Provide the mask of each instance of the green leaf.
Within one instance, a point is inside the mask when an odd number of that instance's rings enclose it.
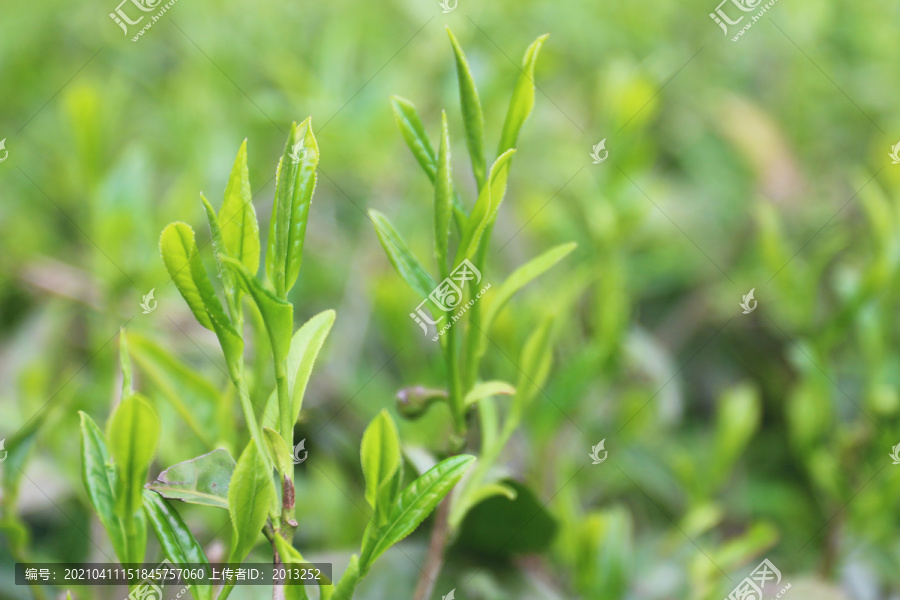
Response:
[[[463,402],[465,407],[470,407],[485,398],[497,395],[515,395],[515,388],[511,385],[503,381],[495,380],[491,381],[481,382],[475,385],[466,395]]]
[[[391,104],[394,115],[403,137],[415,158],[433,183],[435,179],[437,168],[437,155],[434,150],[415,107],[410,101],[398,96],[391,96]]]
[[[127,335],[131,355],[145,377],[147,383],[172,405],[175,410],[207,447],[213,446],[213,441],[221,434],[233,434],[227,401],[210,382],[198,374],[197,369],[190,368],[175,358],[164,348],[146,337],[132,333]]]
[[[200,196],[204,207],[210,230],[211,240],[216,261],[218,272],[226,292],[227,296],[233,296],[234,292],[234,278],[230,271],[223,267],[220,257],[227,254],[218,218],[212,206],[202,193]]]
[[[453,48],[456,62],[463,122],[466,133],[466,140],[478,189],[480,190],[484,184],[486,167],[484,144],[484,119],[477,91],[470,68],[462,50],[448,26],[447,31]]]
[[[545,34],[539,37],[527,48],[523,59],[522,70],[511,99],[501,135],[500,143],[498,147],[498,154],[516,146],[519,133],[524,123],[533,109],[535,95],[534,72],[535,63],[542,46],[549,35]]]
[[[257,448],[255,440],[251,440],[241,456],[233,473],[228,491],[228,508],[233,527],[232,543],[228,562],[241,563],[253,548],[267,519],[267,515],[275,494],[274,483],[271,473]]]
[[[442,127],[440,149],[435,185],[434,208],[435,242],[435,254],[442,277],[446,278],[449,273],[447,264],[453,192],[451,173],[451,158],[449,136],[446,114],[442,111]]]
[[[713,448],[711,466],[707,474],[708,483],[715,488],[722,484],[733,469],[734,465],[759,427],[761,420],[761,407],[758,392],[754,387],[748,384],[741,384],[728,389],[719,402],[716,423],[715,439]]]
[[[347,569],[342,575],[338,584],[334,589],[334,593],[329,600],[351,600],[356,586],[361,578],[360,569],[359,558],[355,554],[351,556]]]
[[[482,187],[475,205],[468,219],[465,230],[460,241],[454,261],[454,268],[465,259],[469,259],[475,254],[485,229],[494,219],[505,194],[508,171],[505,167],[516,150],[509,150],[497,158],[491,169],[488,184]]]
[[[401,463],[400,444],[399,436],[395,424],[387,411],[383,409],[372,421],[366,429],[363,435],[361,445],[361,462],[366,484],[365,496],[368,503],[378,514],[379,508],[383,509],[386,501],[389,505],[394,499],[382,494],[382,490],[390,484],[391,479],[400,467]],[[387,511],[382,512],[386,517]]]
[[[398,96],[391,96],[392,109],[401,132],[412,153],[432,183],[436,180],[438,155],[434,150],[414,105],[409,101]],[[456,193],[454,191],[451,197],[453,216],[459,230],[463,231],[467,215]]]
[[[80,418],[81,438],[82,478],[91,504],[110,538],[117,557],[126,562],[128,557],[124,529],[122,523],[115,510],[115,474],[102,432],[96,424],[86,413],[79,411]]]
[[[165,226],[160,239],[160,251],[168,273],[200,324],[210,330],[214,330],[211,316],[223,323],[229,322],[201,261],[192,228],[185,223],[175,222]]]
[[[499,287],[493,295],[493,299],[480,326],[486,334],[499,313],[513,295],[533,280],[548,270],[573,251],[577,245],[576,243],[566,243],[554,247],[526,263],[514,271]]]
[[[543,386],[549,374],[552,358],[552,346],[551,342],[555,315],[551,314],[545,317],[529,337],[524,346],[519,360],[520,374],[516,387],[517,393],[513,403],[510,417],[513,423],[517,423],[528,404]]]
[[[228,509],[228,498],[230,484],[236,465],[234,460],[226,449],[218,449],[212,452],[172,466],[162,472],[154,483],[147,484],[147,488],[156,492],[166,498],[181,500],[185,502]]]
[[[116,511],[121,518],[130,518],[141,509],[142,502],[141,497],[150,464],[154,457],[160,434],[160,420],[152,406],[140,396],[134,395],[122,400],[110,419],[108,435],[110,453],[115,462],[117,476],[116,495]]]
[[[276,431],[267,427],[263,427],[263,433],[271,456],[275,458],[275,465],[279,473],[283,476],[292,478],[294,470],[293,455],[293,451],[281,435]]]
[[[316,170],[319,158],[319,151],[311,123],[310,116],[299,125],[292,124],[291,131],[276,173],[276,188],[266,258],[266,272],[279,298],[286,299],[287,293],[293,286],[299,273],[309,210],[317,178]]]
[[[281,362],[286,359],[290,346],[291,332],[293,328],[293,306],[288,302],[275,296],[272,292],[263,287],[259,280],[248,272],[242,264],[230,258],[223,257],[222,261],[224,265],[232,270],[240,287],[246,292],[252,296],[262,315],[270,340],[276,362]]]
[[[292,337],[286,362],[289,393],[292,399],[293,424],[297,422],[305,392],[316,359],[333,325],[336,315],[333,310],[326,310],[310,318]]]
[[[433,288],[435,283],[416,259],[400,235],[386,217],[378,211],[370,210],[369,215],[375,226],[377,236],[389,259],[398,273],[419,297],[427,298]]]
[[[218,217],[226,254],[243,264],[247,271],[255,275],[259,267],[260,247],[258,224],[252,199],[247,162],[246,138],[241,145],[233,166],[224,194],[224,199]]]
[[[437,505],[451,490],[476,458],[468,455],[459,455],[444,460],[415,480],[400,494],[399,501],[390,514],[388,521],[382,527],[378,527],[378,535],[367,539],[363,546],[360,562],[360,572],[365,574],[374,561],[390,547],[397,543],[414,531],[419,524],[432,512]]]
[[[191,563],[196,564],[208,565],[208,561],[201,547],[179,514],[166,500],[156,493],[145,490],[143,494],[143,505],[145,513],[159,541],[161,547],[167,559],[177,566],[184,566]],[[211,584],[195,583],[190,586],[195,600],[210,600],[212,596]]]
[[[133,393],[132,376],[132,371],[129,356],[126,337],[124,328],[121,327],[119,337],[120,346],[119,351],[120,367],[122,375],[121,397],[125,398],[129,396]]]
[[[275,536],[275,546],[283,563],[288,567],[301,566],[309,564],[300,553],[286,540],[280,536]],[[306,593],[304,585],[285,585],[286,600],[305,600],[309,597]],[[320,584],[320,597],[324,600],[331,596],[332,584],[329,580],[327,584]]]

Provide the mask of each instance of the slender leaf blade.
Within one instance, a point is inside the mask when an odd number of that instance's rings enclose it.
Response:
[[[445,278],[449,273],[447,264],[453,191],[451,175],[451,157],[448,127],[446,113],[442,112],[442,125],[440,146],[435,184],[434,208],[435,244],[435,255],[441,272],[441,276]]]
[[[183,566],[189,564],[200,564],[208,566],[208,561],[201,547],[177,511],[159,494],[147,490],[143,491],[143,505],[145,514],[157,537],[167,559],[176,565]],[[212,596],[212,589],[209,583],[195,583],[190,586],[195,600],[210,600]]]
[[[468,455],[458,455],[444,460],[415,480],[400,494],[399,500],[390,515],[387,523],[379,529],[377,537],[369,538],[370,542],[364,545],[360,561],[360,571],[365,574],[373,562],[390,547],[397,543],[414,531],[419,524],[432,512],[437,505],[452,489],[476,458]]]
[[[453,48],[456,64],[463,121],[466,134],[466,140],[478,189],[480,190],[485,183],[486,165],[484,146],[484,119],[481,105],[470,67],[460,46],[452,32],[448,26],[447,31]]]
[[[115,475],[102,431],[86,413],[79,410],[81,435],[82,480],[90,502],[111,540],[114,549],[118,557],[124,561],[127,557],[127,548],[123,526],[115,510]]]
[[[534,69],[540,51],[549,34],[540,36],[527,48],[523,60],[521,73],[513,93],[503,127],[498,148],[498,154],[502,153],[511,148],[516,147],[519,132],[533,109],[535,96]]]
[[[499,156],[491,168],[488,184],[482,187],[478,198],[469,217],[454,260],[454,267],[458,265],[465,259],[470,259],[475,253],[478,247],[485,229],[494,219],[505,194],[508,171],[506,167],[515,152],[511,149]]]
[[[370,210],[369,215],[374,224],[378,238],[388,257],[397,272],[419,297],[425,298],[429,295],[435,283],[415,258],[403,239],[390,222],[383,214],[375,210]]]
[[[228,493],[228,508],[233,527],[232,544],[228,562],[241,563],[253,548],[266,522],[269,509],[275,496],[274,483],[270,471],[252,438],[238,461],[230,482]]]
[[[247,140],[245,139],[242,143],[234,162],[224,194],[223,202],[218,215],[218,221],[220,226],[226,254],[238,261],[252,274],[256,274],[259,266],[260,250],[259,229],[252,198],[247,161]]]
[[[398,96],[391,96],[391,102],[392,110],[402,135],[414,157],[428,176],[431,181],[435,180],[436,172],[437,156],[417,111],[414,105],[410,101]]]
[[[306,388],[316,359],[335,321],[336,313],[332,310],[326,310],[310,318],[292,337],[286,361],[289,393],[292,399],[292,407],[293,423],[297,422]]]
[[[493,295],[493,299],[487,311],[481,325],[482,329],[487,332],[502,309],[513,295],[529,283],[550,269],[574,250],[578,244],[573,242],[555,246],[515,270],[497,289]]]

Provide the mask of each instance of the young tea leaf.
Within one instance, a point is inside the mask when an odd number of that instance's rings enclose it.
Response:
[[[398,96],[391,96],[391,104],[394,115],[403,137],[414,156],[431,181],[435,180],[436,173],[437,155],[434,150],[415,107],[411,102]]]
[[[258,224],[252,200],[247,162],[247,141],[244,140],[235,159],[224,194],[224,199],[218,215],[218,221],[220,226],[226,254],[238,261],[246,268],[248,272],[255,275],[259,267],[260,247]]]
[[[387,218],[377,210],[370,210],[369,215],[375,226],[377,236],[390,261],[398,273],[419,297],[426,298],[436,283],[413,256],[412,252]]]
[[[275,495],[274,482],[271,473],[257,447],[255,441],[251,439],[238,461],[230,482],[228,493],[228,508],[233,527],[232,544],[228,562],[241,563],[253,548],[266,521],[269,508]]]
[[[384,525],[378,528],[378,535],[367,539],[363,546],[360,562],[360,572],[365,574],[377,558],[390,547],[397,543],[414,531],[419,524],[428,516],[459,480],[476,458],[468,455],[459,455],[444,460],[410,484],[400,495],[397,505],[393,509]]]
[[[175,499],[190,503],[212,506],[228,509],[228,495],[229,487],[236,464],[227,450],[218,449],[212,452],[172,466],[162,472],[155,482],[150,483],[146,487],[169,499]]]
[[[450,274],[447,263],[453,191],[451,175],[451,160],[449,134],[446,113],[442,112],[442,123],[441,138],[435,186],[434,207],[435,242],[435,256],[439,266],[441,277],[445,278]]]
[[[434,150],[414,105],[409,101],[398,96],[391,96],[392,109],[401,132],[412,153],[432,183],[436,182],[438,155]],[[455,223],[461,232],[464,228],[467,215],[455,191],[451,193],[452,212]]]
[[[529,46],[524,55],[521,74],[518,80],[511,99],[504,124],[498,149],[498,154],[516,146],[519,133],[524,123],[533,109],[535,94],[534,69],[537,58],[543,44],[548,37],[548,33],[539,37]]]
[[[477,250],[483,234],[486,228],[494,219],[505,194],[508,171],[506,167],[516,150],[509,150],[497,158],[490,171],[488,184],[482,187],[478,198],[468,219],[464,233],[460,241],[454,261],[454,268],[464,260],[472,257]]]
[[[115,461],[116,469],[116,513],[124,519],[131,518],[140,510],[142,503],[141,496],[150,463],[154,457],[160,434],[160,420],[152,406],[140,396],[134,395],[122,400],[110,419],[108,435],[110,453]]]
[[[363,434],[361,446],[361,462],[366,484],[366,499],[372,508],[377,510],[379,504],[381,490],[391,479],[401,465],[400,442],[396,426],[386,410],[382,410],[369,425]]]
[[[86,413],[79,411],[81,436],[82,479],[91,504],[108,534],[117,556],[122,560],[127,560],[126,540],[122,523],[115,510],[116,499],[113,483],[115,476],[102,431]]]
[[[266,272],[279,298],[286,299],[287,293],[293,286],[299,273],[309,210],[316,182],[319,151],[309,117],[299,125],[293,124],[285,149],[276,173],[276,188],[266,258]]]
[[[185,223],[175,222],[166,226],[161,235],[160,242],[160,251],[168,273],[199,323],[210,330],[214,329],[211,319],[211,313],[224,322],[228,321],[200,258],[193,229]]]
[[[234,280],[233,276],[229,270],[223,267],[220,257],[227,254],[219,221],[212,206],[202,193],[200,196],[204,207],[210,230],[211,240],[216,261],[217,269],[227,296],[233,296],[234,292]]]
[[[314,363],[333,325],[336,315],[333,310],[326,310],[310,318],[292,337],[286,362],[289,393],[292,399],[292,423],[296,423],[301,409],[306,387],[310,377]]]
[[[121,397],[125,398],[129,396],[133,393],[132,380],[132,372],[126,337],[124,328],[121,327],[119,337],[120,346],[119,350],[120,366],[122,376]]]
[[[201,547],[179,514],[166,500],[156,493],[145,490],[143,494],[143,503],[144,511],[157,537],[167,559],[177,566],[185,566],[191,563],[204,565],[208,566],[208,561]],[[212,589],[209,583],[196,583],[191,586],[192,594],[196,600],[210,600],[212,596]]]
[[[469,65],[461,48],[452,32],[448,26],[447,31],[452,45],[455,57],[459,87],[460,99],[467,144],[478,189],[481,190],[484,184],[486,167],[484,144],[484,119],[480,102],[472,74]]]

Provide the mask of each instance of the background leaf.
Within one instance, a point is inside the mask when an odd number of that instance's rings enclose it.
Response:
[[[181,500],[186,502],[228,509],[228,491],[233,472],[236,466],[235,461],[225,449],[218,449],[212,452],[172,466],[160,473],[156,481],[148,484],[147,488],[153,490],[167,498]]]

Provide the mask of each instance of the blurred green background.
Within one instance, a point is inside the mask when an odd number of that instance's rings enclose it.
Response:
[[[15,561],[101,561],[109,543],[88,506],[80,476],[77,409],[103,423],[116,396],[119,327],[165,347],[218,388],[228,389],[215,338],[196,324],[167,276],[158,254],[158,233],[171,220],[185,220],[208,240],[199,191],[218,203],[235,153],[248,137],[250,176],[262,231],[267,231],[276,167],[289,123],[312,114],[322,158],[300,280],[292,295],[299,323],[327,307],[337,309],[337,322],[312,377],[297,438],[307,437],[308,461],[298,472],[298,545],[309,559],[331,561],[340,573],[367,520],[351,499],[363,494],[358,448],[363,426],[407,384],[440,385],[444,369],[436,347],[407,316],[419,301],[392,271],[364,212],[371,207],[388,214],[419,256],[430,256],[432,191],[398,133],[387,98],[395,93],[415,102],[433,139],[446,108],[458,173],[468,173],[452,54],[443,26],[450,25],[468,55],[486,114],[488,147],[495,144],[524,49],[538,34],[551,33],[538,64],[536,109],[524,128],[497,226],[489,281],[502,280],[512,269],[556,243],[578,242],[574,255],[515,299],[500,321],[486,367],[492,378],[515,380],[520,346],[542,314],[559,313],[552,373],[504,462],[523,490],[515,504],[501,498],[480,506],[453,547],[435,593],[466,599],[711,599],[724,597],[766,556],[781,570],[793,598],[891,599],[900,597],[899,475],[888,454],[900,440],[900,354],[896,308],[900,293],[900,170],[887,155],[900,138],[899,5],[886,1],[778,2],[735,44],[708,17],[716,2],[460,2],[448,15],[432,0],[298,2],[181,0],[135,44],[108,17],[116,2],[10,1],[0,16],[0,132],[10,156],[0,165],[0,436],[7,439],[0,536],[0,598],[29,598],[29,590],[11,584]],[[378,564],[358,592],[358,598],[409,598],[426,551],[428,523]],[[155,474],[167,466],[210,450],[138,368],[137,384],[154,402],[165,424]],[[433,450],[450,433],[446,410],[438,407],[417,422],[399,421],[408,451]],[[228,547],[218,534],[228,515],[186,506],[183,513],[201,542]],[[588,152],[605,137],[609,160],[593,165]],[[604,438],[609,460],[594,466],[587,454]],[[116,597],[111,588],[80,588],[78,598]],[[26,427],[35,427],[28,451],[9,442]],[[737,305],[752,287],[759,305],[746,316]],[[138,302],[153,287],[159,306],[143,315]],[[458,175],[469,196],[474,183]],[[185,403],[196,390],[178,389]]]

